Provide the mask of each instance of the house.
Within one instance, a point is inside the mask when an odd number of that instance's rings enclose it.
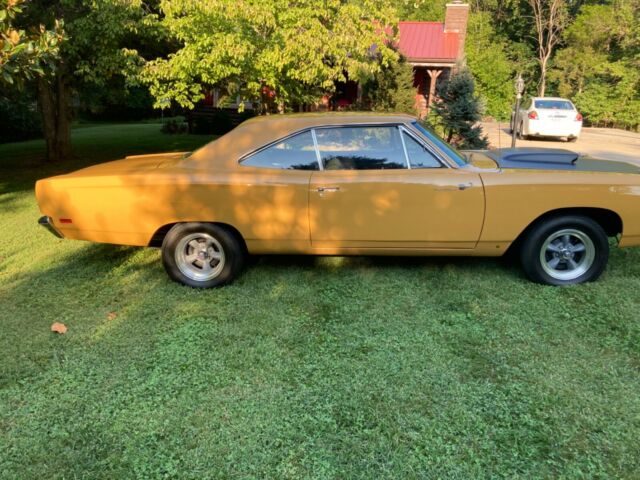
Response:
[[[469,12],[469,5],[459,0],[455,0],[446,5],[445,22],[405,21],[399,21],[399,36],[398,50],[414,68],[414,85],[416,89],[416,107],[421,117],[426,115],[434,98],[437,82],[447,77],[456,67],[459,61],[463,59]],[[331,108],[338,109],[345,109],[358,102],[361,92],[356,82],[348,81],[336,83],[336,90],[330,103]]]
[[[458,62],[463,59],[469,12],[469,5],[458,0],[446,5],[445,22],[419,22],[403,21],[399,22],[399,50],[414,68],[414,85],[417,91],[416,98],[419,112],[425,116],[434,98],[437,81],[445,78],[455,69]]]
[[[444,22],[406,21],[399,21],[399,40],[398,49],[414,68],[414,85],[416,89],[416,107],[421,117],[426,115],[434,98],[437,84],[449,75],[464,56],[464,50],[470,6],[461,0],[454,0],[447,4]],[[336,83],[336,91],[330,96],[325,96],[315,105],[303,106],[300,110],[324,110],[347,109],[358,101],[362,91],[354,81]],[[206,92],[206,98],[190,113],[190,118],[212,115],[215,111],[220,109],[219,100],[220,96],[217,90]],[[238,111],[238,102],[225,104],[224,108],[233,116],[232,110]],[[245,109],[252,109],[251,102],[245,102]]]

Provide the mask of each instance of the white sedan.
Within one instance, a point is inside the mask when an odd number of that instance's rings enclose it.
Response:
[[[515,128],[519,138],[524,139],[531,137],[564,137],[570,142],[576,141],[580,134],[582,127],[582,116],[571,101],[566,99],[549,97],[532,97],[524,102],[517,115],[512,114],[511,125],[511,131]]]

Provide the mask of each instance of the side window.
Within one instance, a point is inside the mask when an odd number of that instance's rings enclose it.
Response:
[[[318,163],[311,132],[307,131],[288,138],[278,143],[256,153],[243,160],[241,164],[247,166],[276,169],[303,170],[318,170]]]
[[[410,164],[412,169],[429,168],[438,168],[442,166],[438,160],[423,146],[407,133],[402,132]]]
[[[370,127],[354,127],[320,128],[315,130],[320,156],[325,170],[366,170],[389,169],[402,169],[407,167],[399,130],[396,126],[375,126]]]

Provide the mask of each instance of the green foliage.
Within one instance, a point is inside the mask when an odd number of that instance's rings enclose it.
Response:
[[[197,2],[189,0],[161,1],[164,16],[162,24],[181,47],[171,55],[148,62],[142,76],[159,104],[171,100],[190,108],[202,97],[203,86],[218,87],[232,95],[238,94],[243,100],[252,100],[260,97],[266,87],[274,89],[276,104],[308,103],[316,100],[324,92],[333,91],[336,81],[367,79],[397,58],[397,53],[385,43],[386,34],[380,26],[395,23],[394,10],[387,1],[367,0],[357,2],[301,0],[293,3],[286,0],[266,0],[261,2],[228,0]]]
[[[161,132],[165,134],[183,134],[187,132],[187,125],[183,119],[169,119],[163,123],[161,128]]]
[[[229,109],[215,108],[203,115],[194,116],[190,121],[192,133],[197,134],[220,135],[227,133],[238,124],[256,114],[252,111],[246,110],[242,112],[233,112]]]
[[[36,77],[45,75],[45,71],[51,71],[55,61],[58,57],[60,44],[64,37],[62,31],[63,23],[56,21],[49,31],[42,24],[32,25],[28,32],[15,25],[26,6],[24,0],[0,0],[0,86],[8,87],[17,83],[19,87],[26,81],[30,81]],[[27,9],[30,4],[26,4]]]
[[[34,102],[22,92],[9,96],[0,95],[0,143],[11,142],[16,142],[28,139],[40,137],[42,133],[41,121]]]
[[[44,144],[36,141],[0,146],[0,353],[0,476],[9,479],[153,479],[162,478],[367,479],[610,479],[635,478],[640,470],[640,382],[637,367],[640,357],[640,249],[611,249],[610,266],[600,281],[571,289],[534,285],[522,277],[517,266],[498,259],[460,258],[357,258],[265,257],[246,270],[235,284],[216,291],[196,291],[167,280],[158,251],[55,239],[34,221],[39,215],[32,190],[35,179],[133,153],[192,150],[211,138],[160,134],[158,124],[84,127],[73,132],[75,160],[58,165],[33,168]],[[48,329],[57,320],[70,327],[66,336],[55,336]]]
[[[421,21],[444,21],[446,4],[449,0],[402,0],[400,1],[394,2],[398,11],[398,17],[400,20]]]
[[[500,120],[509,120],[514,102],[514,91],[513,82],[517,75],[518,63],[512,59],[514,54],[507,39],[497,33],[491,21],[491,14],[487,12],[479,12],[470,14],[465,52],[467,64],[475,79],[477,92],[484,102],[486,114]]]
[[[109,80],[102,88],[88,87],[82,89],[81,101],[76,111],[78,117],[86,120],[105,121],[117,121],[121,122],[141,120],[159,116],[160,112],[153,108],[153,100],[147,88],[140,86],[125,86],[123,78],[118,76]]]
[[[368,107],[375,111],[396,112],[400,112],[416,115],[416,89],[414,86],[414,73],[413,68],[403,57],[399,61],[381,69],[381,71],[375,74],[372,80],[366,82],[363,86],[363,94],[369,103]]]
[[[480,98],[475,92],[474,78],[468,68],[460,67],[458,71],[449,78],[441,80],[437,87],[437,96],[433,106],[433,110],[444,132],[447,142],[452,143],[463,149],[485,148],[489,145],[486,138],[482,133],[482,127],[478,124],[482,117],[483,108]]]
[[[552,77],[561,95],[572,97],[588,122],[597,125],[617,126],[637,129],[640,125],[640,30],[638,19],[640,15],[640,1],[635,0],[619,4],[589,5],[582,8],[574,23],[565,31],[566,48],[558,53]]]

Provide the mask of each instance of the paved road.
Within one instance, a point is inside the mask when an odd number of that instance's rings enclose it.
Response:
[[[574,143],[549,138],[530,140],[517,140],[517,147],[562,148],[594,156],[599,158],[632,162],[640,165],[640,134],[617,129],[593,128],[583,128],[580,138]],[[483,128],[489,139],[491,147],[510,147],[511,139],[508,128],[508,123],[490,122],[492,123],[483,123]]]

